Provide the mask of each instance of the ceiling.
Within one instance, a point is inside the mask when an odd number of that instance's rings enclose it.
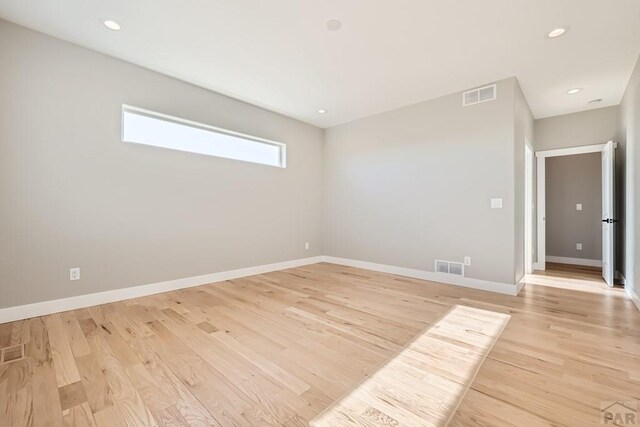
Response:
[[[391,1],[369,0],[1,0],[0,17],[7,20],[322,127],[327,127],[516,75],[536,118],[619,104],[640,49],[640,0],[405,0]],[[559,26],[571,27],[564,36],[550,40],[545,34]],[[118,33],[107,29],[100,21],[111,17],[123,26]],[[327,31],[326,22],[335,18],[343,23],[340,31]],[[568,95],[566,91],[577,86],[584,89],[577,95]],[[599,105],[588,104],[594,98],[604,99]],[[319,109],[329,110],[326,114],[317,114]]]

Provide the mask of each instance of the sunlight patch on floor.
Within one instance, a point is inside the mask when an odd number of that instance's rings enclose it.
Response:
[[[510,319],[510,315],[458,305],[452,308],[364,381],[311,421],[310,425],[314,427],[344,425],[430,426],[445,425],[451,416],[490,350]]]
[[[592,277],[564,275],[555,275],[550,273],[540,272],[525,275],[525,283],[530,284],[568,290],[604,294],[619,295],[624,297],[624,290],[621,288],[610,288],[601,277],[596,276]]]

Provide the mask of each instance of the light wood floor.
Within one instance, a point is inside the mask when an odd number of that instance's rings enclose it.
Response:
[[[269,425],[304,426],[315,418],[319,424],[334,407],[353,408],[353,393],[366,390],[370,399],[374,399],[367,377],[383,382],[391,378],[407,385],[404,401],[410,418],[396,420],[371,403],[364,411],[378,418],[365,425],[417,425],[411,398],[443,402],[441,418],[426,420],[422,425],[441,424],[456,426],[578,426],[599,425],[602,401],[640,401],[640,314],[620,289],[603,289],[594,271],[549,271],[531,276],[518,298],[328,264],[314,265],[0,325],[0,426],[83,425]],[[464,345],[465,339],[455,337],[472,326],[450,314],[458,309],[473,317],[475,312],[494,313],[497,319],[509,318],[504,330],[492,329],[493,346],[481,345],[473,367],[447,344]],[[413,380],[387,368],[406,355],[406,349],[416,350],[412,360],[423,363],[424,375],[435,373],[447,380],[456,377],[450,387],[426,386],[417,393],[410,385]],[[435,328],[446,331],[433,341]],[[433,357],[449,361],[448,365],[433,362]],[[445,398],[435,392],[445,390]]]

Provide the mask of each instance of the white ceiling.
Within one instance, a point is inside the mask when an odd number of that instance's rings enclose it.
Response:
[[[536,118],[618,104],[640,51],[640,0],[399,0],[59,0],[1,0],[0,17],[34,29],[322,127],[327,127],[516,75]],[[106,29],[98,20],[109,17],[119,22],[123,28],[118,33]],[[557,26],[570,26],[569,32],[557,39],[547,39],[546,34]],[[328,19],[339,19],[344,26],[337,32],[328,32],[325,26]],[[572,87],[585,88],[577,96],[565,94]],[[587,104],[593,98],[603,98],[600,105]],[[324,116],[316,113],[321,107],[329,111]]]

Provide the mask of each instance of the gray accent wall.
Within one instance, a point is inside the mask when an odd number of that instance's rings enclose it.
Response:
[[[322,130],[312,126],[51,37],[0,20],[0,298],[0,308],[314,256],[322,253],[321,240]],[[287,143],[287,169],[283,169],[120,142],[122,103]],[[81,281],[69,281],[70,267],[81,267]],[[310,242],[311,250],[304,250],[304,242]]]
[[[546,160],[546,255],[559,257],[578,258],[590,260],[602,260],[602,178],[601,153],[590,153],[569,156],[551,157]],[[576,249],[576,243],[582,243],[582,251]],[[578,211],[575,207],[578,203],[582,204],[582,210]]]
[[[620,108],[620,117],[618,139],[621,143],[626,161],[626,167],[623,171],[622,181],[624,185],[624,202],[621,208],[622,219],[621,228],[625,236],[624,247],[624,267],[622,271],[626,280],[626,287],[629,293],[634,293],[637,299],[640,295],[640,287],[635,280],[635,273],[640,271],[640,257],[637,253],[640,245],[640,147],[640,57],[628,83]]]
[[[515,216],[516,204],[524,200],[514,183],[514,175],[524,174],[522,165],[516,165],[514,159],[523,156],[521,142],[515,143],[515,95],[517,80],[512,78],[498,82],[497,100],[463,108],[460,93],[402,108],[331,128],[326,130],[324,158],[324,247],[326,255],[360,260],[428,271],[434,271],[434,260],[439,259],[462,262],[465,256],[472,257],[472,265],[465,269],[466,276],[496,282],[514,284],[516,276],[515,260],[516,230]],[[502,198],[504,207],[500,209],[490,209],[490,198]]]

